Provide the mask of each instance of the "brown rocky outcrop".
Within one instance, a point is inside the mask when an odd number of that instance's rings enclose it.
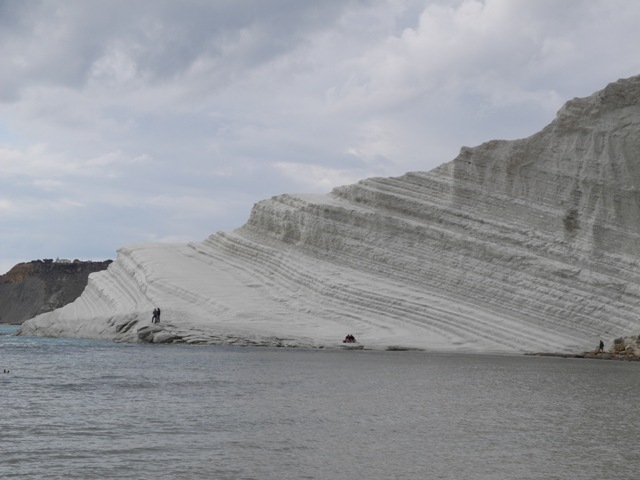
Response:
[[[72,302],[79,297],[87,284],[89,274],[100,271],[105,270],[112,261],[110,260],[96,262],[92,261],[65,261],[46,259],[16,264],[9,272],[0,276],[0,323],[9,323],[18,324],[41,313],[48,312]]]

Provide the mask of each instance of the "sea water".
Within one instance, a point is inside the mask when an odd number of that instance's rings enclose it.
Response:
[[[161,345],[133,345],[87,340],[0,336],[0,373],[2,400],[0,423],[0,479],[100,479],[104,478],[171,479],[564,479],[640,478],[640,417],[637,400],[640,389],[640,363],[516,356],[449,355],[418,352],[344,351]]]

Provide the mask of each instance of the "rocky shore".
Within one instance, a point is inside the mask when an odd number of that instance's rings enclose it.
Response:
[[[598,347],[592,351],[588,351],[581,353],[555,353],[551,352],[529,353],[528,355],[551,357],[572,358],[581,358],[607,360],[640,361],[640,335],[636,336],[622,337],[614,340],[610,348],[600,351]]]

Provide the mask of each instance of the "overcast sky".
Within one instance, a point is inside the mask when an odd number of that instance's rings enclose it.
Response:
[[[0,274],[19,262],[42,258],[114,259],[119,246],[141,242],[202,240],[218,230],[230,230],[244,224],[254,202],[282,193],[329,192],[332,188],[373,176],[398,176],[408,171],[429,170],[456,157],[461,146],[474,146],[494,138],[511,139],[529,136],[553,120],[558,109],[570,98],[587,96],[620,78],[640,74],[640,2],[634,0],[255,0],[0,0]]]

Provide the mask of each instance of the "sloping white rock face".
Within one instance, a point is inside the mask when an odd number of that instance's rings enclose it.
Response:
[[[228,343],[332,346],[350,332],[368,347],[397,346],[456,351],[562,351],[592,349],[601,338],[640,333],[640,76],[615,82],[593,96],[568,102],[549,126],[529,138],[515,141],[492,141],[475,148],[463,148],[458,158],[432,171],[407,174],[398,178],[376,178],[339,188],[327,195],[282,195],[256,204],[246,225],[232,232],[216,233],[203,242],[185,245],[147,244],[121,248],[116,261],[105,271],[91,275],[88,287],[75,303],[28,321],[21,331],[31,334],[112,338],[127,341]],[[150,325],[151,312],[156,305],[162,309],[160,325]]]

